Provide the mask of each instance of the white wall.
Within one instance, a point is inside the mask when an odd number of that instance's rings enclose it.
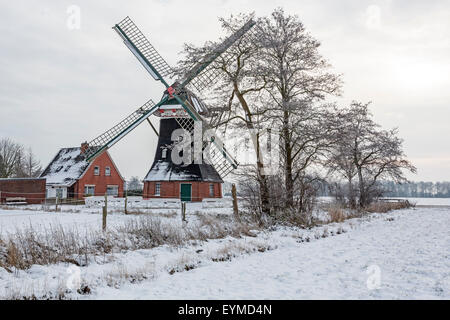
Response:
[[[47,194],[47,199],[52,199],[56,198],[56,190],[58,189],[62,189],[63,193],[62,194],[62,199],[66,199],[67,197],[67,188],[65,187],[60,187],[46,186]]]

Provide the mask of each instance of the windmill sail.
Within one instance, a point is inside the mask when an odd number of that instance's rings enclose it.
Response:
[[[203,141],[202,150],[204,152],[206,148],[206,154],[208,163],[212,165],[220,175],[223,178],[238,167],[238,163],[227,150],[223,143],[216,134],[214,138],[207,141]],[[197,111],[195,107],[186,99],[182,104],[183,108],[189,109],[188,113],[190,117],[180,117],[175,119],[181,127],[192,135],[194,135],[195,125],[195,121],[202,121],[202,136],[204,136],[205,131],[211,129],[207,122]]]
[[[157,104],[150,100],[116,125],[104,133],[100,135],[88,143],[88,147],[85,152],[85,156],[88,161],[90,161],[112,146],[129,133],[150,116],[159,106],[164,100]]]
[[[218,77],[220,73],[213,68],[209,67],[218,57],[222,55],[239,40],[242,41],[250,41],[254,34],[248,32],[256,23],[251,18],[247,23],[226,39],[190,69],[177,83],[176,91],[179,92],[189,85],[200,91],[212,83]],[[207,141],[203,143],[203,150],[208,149],[209,153],[209,161],[216,169],[223,178],[238,166],[237,161],[233,158],[220,141],[218,137],[215,137],[215,141]],[[193,134],[194,126],[194,121],[201,121],[203,130],[211,129],[207,121],[197,112],[195,107],[187,100],[183,101],[180,97],[174,94],[174,96],[188,113],[191,118],[176,118],[181,127]]]
[[[150,43],[140,30],[128,16],[123,20],[112,28],[121,36],[125,44],[154,79],[162,81],[167,86],[168,86],[162,77],[170,76],[173,72],[172,68],[167,63]]]
[[[180,89],[189,84],[192,84],[193,87],[199,91],[200,91],[214,81],[218,74],[213,68],[208,68],[212,62],[220,56],[225,52],[235,43],[245,35],[256,23],[253,19],[251,19],[234,33],[226,39],[196,64],[183,76],[179,82],[181,83]]]

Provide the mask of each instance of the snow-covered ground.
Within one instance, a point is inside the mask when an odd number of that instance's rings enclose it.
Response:
[[[30,205],[25,207],[20,206],[10,207],[0,207],[0,234],[11,233],[32,226],[35,231],[47,228],[51,226],[59,226],[66,227],[71,229],[75,228],[79,231],[101,230],[102,222],[101,208],[95,207],[68,205],[58,206],[61,212],[47,211],[42,210],[43,206],[39,205]],[[221,208],[203,208],[201,203],[187,203],[186,213],[189,217],[200,212],[214,215],[218,214],[231,215],[233,210],[231,207]],[[138,215],[133,214],[127,215],[123,214],[123,208],[116,208],[111,206],[108,211],[107,222],[108,226],[114,226],[121,225],[128,221],[137,219]],[[134,212],[146,213],[163,218],[170,216],[178,216],[178,220],[181,221],[180,210],[172,208],[164,209],[129,208],[129,211]],[[47,209],[54,210],[54,206],[48,206]]]
[[[405,199],[409,201],[411,203],[420,206],[450,206],[450,198],[424,198],[402,197],[391,197],[388,199]],[[328,203],[334,201],[334,197],[327,197],[323,196],[325,197],[319,197],[319,201],[323,203]]]
[[[119,291],[111,288],[101,288],[94,298],[153,299],[450,299],[450,211],[442,209],[401,210],[385,215],[377,215],[368,221],[355,220],[345,224],[349,229],[346,233],[309,242],[282,241],[276,250],[239,257],[228,262],[212,263],[187,272],[172,275],[164,274],[154,281],[149,281],[136,285],[127,285]],[[280,234],[274,233],[274,241]],[[290,237],[287,230],[285,236]]]
[[[97,257],[88,266],[77,268],[65,263],[48,266],[33,266],[28,270],[9,273],[0,267],[0,297],[12,297],[24,294],[41,296],[47,292],[65,291],[66,298],[79,299],[435,299],[450,299],[450,210],[445,208],[416,208],[368,216],[306,230],[280,227],[270,231],[258,231],[256,237],[228,238],[193,243],[179,247],[162,246],[152,249],[138,250]],[[0,210],[0,224],[2,232],[13,232],[16,227],[31,225],[36,226],[57,223],[70,227],[75,225],[79,228],[101,228],[101,219],[99,211],[79,208],[79,212],[54,213]],[[89,286],[91,291],[88,296],[66,291],[76,279]],[[108,223],[117,225],[138,217],[119,214],[108,215]],[[179,216],[171,217],[163,218],[179,220]]]
[[[398,198],[401,199],[406,199],[411,203],[415,204],[419,206],[450,206],[450,198],[414,198],[411,197],[407,198]]]

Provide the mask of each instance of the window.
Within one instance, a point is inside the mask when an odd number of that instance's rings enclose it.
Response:
[[[214,197],[214,184],[210,184],[209,187],[209,191],[210,197]]]
[[[105,167],[105,176],[111,176],[111,168],[109,167]]]
[[[161,186],[161,184],[160,183],[156,183],[155,186],[155,194],[156,196],[160,196]]]
[[[107,188],[107,195],[114,196],[118,196],[118,186],[116,185],[108,185]]]
[[[95,194],[95,186],[91,185],[85,185],[84,190],[84,194],[88,196],[94,196]]]
[[[162,151],[162,157],[164,160],[167,156],[167,150],[165,147]]]
[[[100,174],[100,167],[99,166],[95,166],[94,169],[94,174],[95,176],[99,176]]]
[[[56,191],[56,196],[58,199],[62,199],[63,197],[64,191],[65,190],[61,188],[57,188]]]

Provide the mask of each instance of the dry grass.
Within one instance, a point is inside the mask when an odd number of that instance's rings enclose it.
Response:
[[[394,210],[398,210],[407,208],[411,207],[411,205],[408,201],[390,202],[383,202],[379,201],[381,202],[375,202],[370,205],[366,208],[364,209],[368,212],[373,213],[385,213]]]
[[[342,207],[338,205],[331,205],[327,210],[330,218],[329,219],[329,223],[337,223],[342,222],[347,219],[347,215],[345,210]]]
[[[224,238],[228,236],[239,237],[243,235],[252,235],[249,230],[257,227],[231,222],[226,222],[210,217],[205,217],[197,224],[193,224],[182,228],[171,222],[163,223],[160,219],[149,216],[144,216],[128,221],[123,225],[104,233],[100,231],[94,231],[83,234],[76,229],[65,229],[60,225],[54,226],[38,231],[31,226],[22,230],[18,230],[14,233],[0,239],[0,266],[11,273],[16,269],[27,269],[33,265],[45,265],[63,262],[70,263],[80,266],[87,265],[92,258],[99,257],[116,252],[122,252],[131,250],[148,249],[163,245],[179,246],[193,240],[204,241],[208,239],[215,239]]]

